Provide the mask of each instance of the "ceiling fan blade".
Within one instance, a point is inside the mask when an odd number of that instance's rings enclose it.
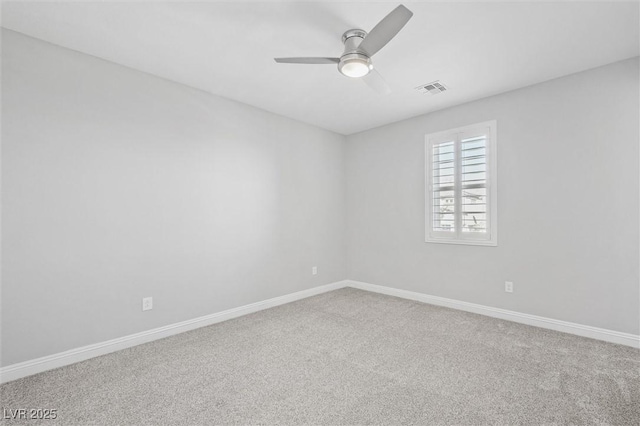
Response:
[[[340,59],[339,58],[317,57],[296,57],[292,58],[273,58],[278,63],[306,64],[335,64],[339,63]]]
[[[362,50],[368,54],[368,56],[372,56],[387,44],[406,24],[413,15],[413,13],[403,5],[399,5],[384,18],[371,30],[358,47],[358,50]]]
[[[368,86],[379,94],[383,95],[387,95],[391,93],[391,90],[389,86],[382,76],[378,73],[376,69],[374,68],[365,76],[361,78],[365,84],[369,85]]]

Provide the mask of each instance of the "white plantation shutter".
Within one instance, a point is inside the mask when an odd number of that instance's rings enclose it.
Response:
[[[495,159],[495,122],[489,122],[427,136],[426,145],[426,173],[427,197],[426,241],[470,244],[497,245]]]
[[[437,232],[455,232],[455,217],[456,213],[455,204],[455,146],[454,141],[448,141],[435,144],[432,147],[432,162],[433,166],[432,195],[433,202],[432,211],[433,218],[432,223],[433,230]]]
[[[488,238],[489,225],[488,220],[490,213],[487,208],[488,203],[487,182],[487,135],[482,133],[470,136],[460,133],[460,187],[461,225],[462,237],[484,239]]]

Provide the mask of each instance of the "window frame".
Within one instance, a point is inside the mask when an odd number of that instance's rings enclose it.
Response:
[[[428,134],[425,134],[425,242],[430,243],[459,244],[465,245],[498,246],[497,208],[497,119],[483,122]],[[488,198],[487,209],[487,233],[462,233],[461,212],[461,200],[462,196],[461,181],[461,161],[460,157],[461,141],[480,134],[486,135],[486,193]],[[433,161],[433,145],[449,141],[454,141],[454,180],[455,232],[433,231]]]

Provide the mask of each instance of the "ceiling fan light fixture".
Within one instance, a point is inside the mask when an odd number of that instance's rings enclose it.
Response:
[[[341,57],[338,66],[339,71],[344,75],[351,78],[358,78],[363,77],[369,73],[373,67],[370,58],[365,55],[357,53],[348,54]]]

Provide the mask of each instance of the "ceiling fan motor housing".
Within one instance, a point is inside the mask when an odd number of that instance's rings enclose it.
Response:
[[[369,73],[373,67],[372,68],[371,58],[362,51],[358,49],[359,45],[367,34],[364,30],[358,29],[353,29],[345,32],[342,37],[343,44],[345,45],[345,49],[340,59],[338,66],[339,71],[344,75],[349,77],[356,78],[362,77]]]

